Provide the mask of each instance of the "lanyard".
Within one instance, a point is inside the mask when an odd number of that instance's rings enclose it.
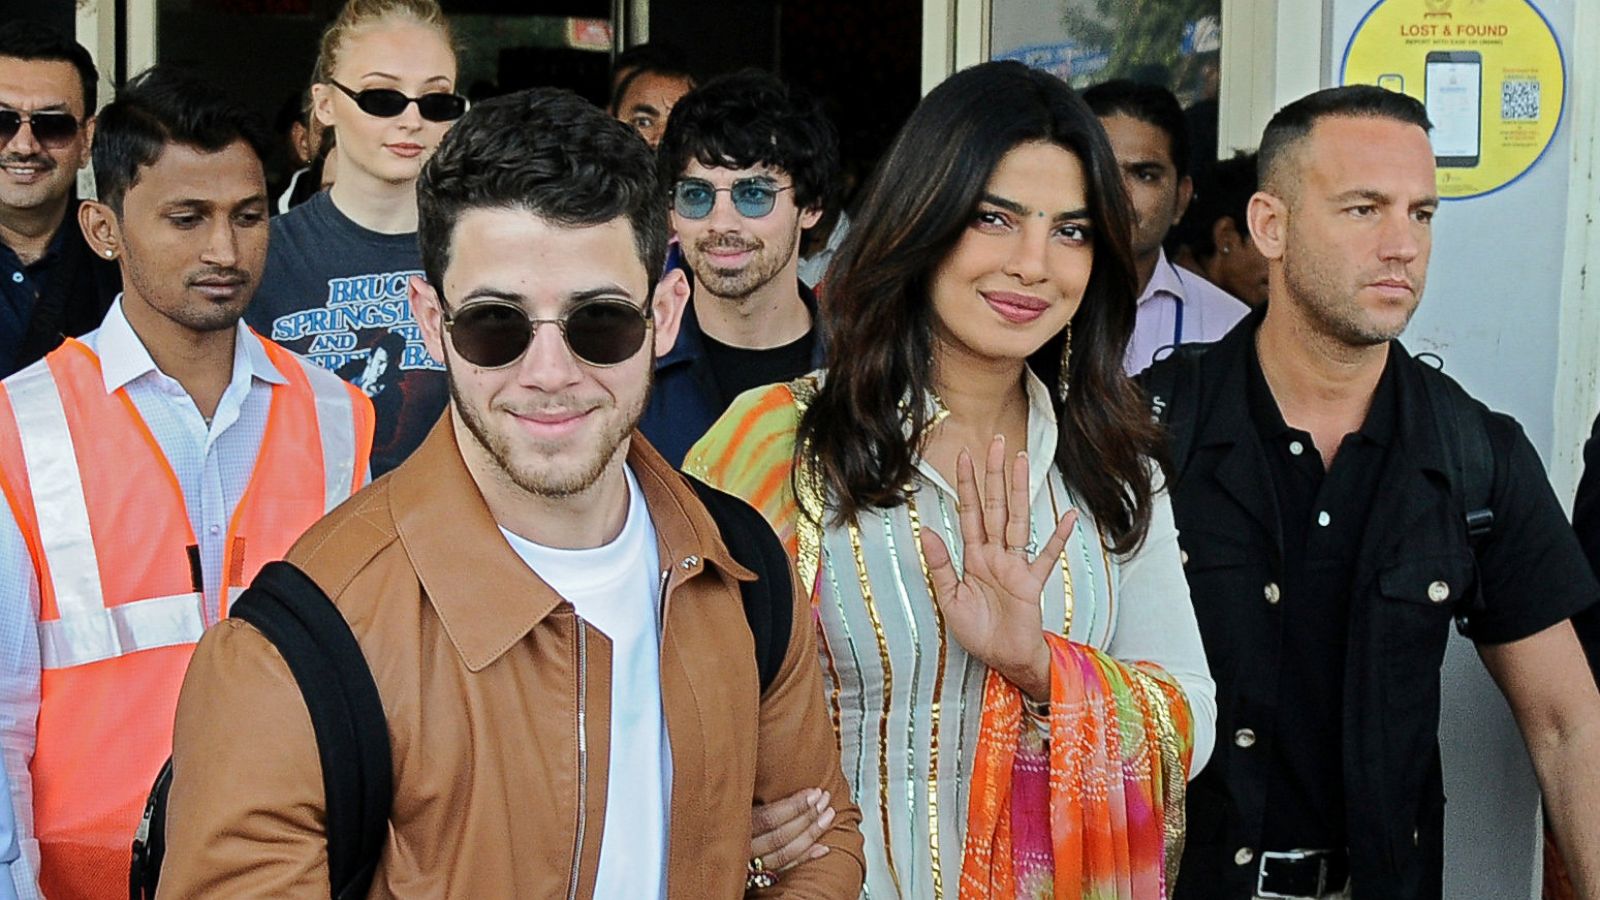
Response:
[[[1179,300],[1176,305],[1175,323],[1174,327],[1172,344],[1176,346],[1182,343],[1184,313],[1186,305],[1182,300]]]

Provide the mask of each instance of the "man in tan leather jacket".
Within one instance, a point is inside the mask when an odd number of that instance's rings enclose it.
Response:
[[[824,854],[785,873],[762,896],[856,898],[862,881],[862,846],[822,692],[808,605],[796,587],[787,656],[763,693],[738,583],[753,576],[734,560],[693,488],[634,431],[648,391],[652,357],[672,347],[688,290],[681,272],[661,277],[666,208],[647,147],[625,127],[570,94],[536,90],[484,102],[456,124],[421,175],[419,237],[427,278],[411,277],[410,298],[428,355],[448,368],[453,404],[415,456],[313,526],[288,556],[332,597],[357,636],[387,711],[395,785],[388,840],[370,894],[383,897],[734,898],[746,893],[753,806],[819,786],[837,798]],[[200,641],[179,701],[161,897],[325,897],[329,894],[323,788],[316,744],[303,698],[282,657],[254,627],[230,618]]]

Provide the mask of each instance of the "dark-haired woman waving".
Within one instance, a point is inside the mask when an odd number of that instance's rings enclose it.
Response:
[[[684,469],[753,503],[786,541],[813,595],[821,656],[846,774],[863,813],[870,897],[1166,897],[1181,845],[1183,784],[1209,753],[1215,716],[1214,694],[1181,566],[1172,516],[1154,459],[1161,438],[1120,364],[1135,312],[1128,212],[1114,158],[1093,115],[1062,81],[1013,63],[989,63],[958,74],[931,93],[912,116],[864,193],[857,224],[834,261],[825,316],[831,343],[825,372],[745,394],[691,452]]]

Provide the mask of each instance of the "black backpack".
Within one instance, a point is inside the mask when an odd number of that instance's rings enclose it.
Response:
[[[299,686],[313,723],[324,782],[331,896],[336,900],[367,897],[386,838],[393,787],[387,722],[378,691],[362,652],[344,617],[316,583],[288,562],[266,564],[232,608],[230,615],[252,624],[278,649]],[[753,638],[762,694],[770,687],[785,659],[793,625],[793,592],[788,555],[761,514],[742,501],[691,478],[687,479],[712,516],[735,560],[756,574],[758,580],[740,583],[745,618]],[[153,899],[165,851],[164,826],[173,766],[170,757],[153,784],[133,845],[130,900]]]

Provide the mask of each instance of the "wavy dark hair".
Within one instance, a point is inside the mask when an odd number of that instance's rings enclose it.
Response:
[[[1074,497],[1092,515],[1107,545],[1120,555],[1134,551],[1144,540],[1153,511],[1149,459],[1161,459],[1161,435],[1136,387],[1122,371],[1124,352],[1134,324],[1137,283],[1131,250],[1131,213],[1115,158],[1098,120],[1080,98],[1060,79],[1014,62],[990,62],[962,71],[939,85],[917,107],[864,189],[855,223],[834,261],[824,313],[829,336],[827,377],[799,423],[797,446],[811,455],[838,522],[850,521],[864,507],[895,507],[907,501],[915,463],[932,424],[924,403],[901,404],[903,396],[922,397],[934,386],[933,312],[929,295],[933,274],[972,222],[980,197],[1002,157],[1020,144],[1042,140],[1074,153],[1083,165],[1094,236],[1092,270],[1081,305],[1073,317],[1068,400],[1053,397],[1060,431],[1055,462]],[[1057,385],[1064,332],[1053,337],[1026,362],[1046,385]]]
[[[837,180],[839,164],[838,135],[817,101],[801,89],[791,87],[769,73],[752,68],[714,78],[684,96],[673,109],[657,150],[658,176],[664,190],[669,191],[693,159],[707,167],[741,169],[763,165],[788,173],[793,182],[795,205],[802,210],[825,206]]]
[[[651,150],[633,129],[568,90],[544,87],[518,91],[474,105],[446,134],[417,180],[418,238],[424,272],[430,283],[442,291],[444,273],[450,261],[455,223],[468,211],[481,208],[522,210],[567,228],[598,225],[626,216],[631,227],[636,252],[653,288],[664,265],[667,242],[667,211],[658,186]]]

